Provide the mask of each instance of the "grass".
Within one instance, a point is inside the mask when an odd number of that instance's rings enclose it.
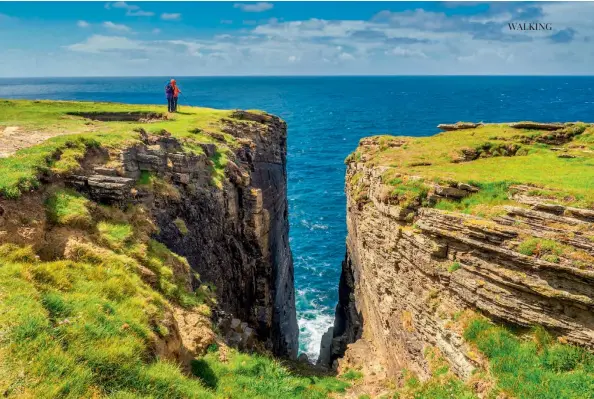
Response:
[[[5,397],[73,398],[119,396],[126,393],[144,397],[200,398],[205,391],[200,383],[186,378],[178,367],[163,360],[150,360],[150,343],[155,337],[155,327],[159,324],[166,306],[165,298],[146,286],[137,275],[116,262],[93,264],[87,262],[66,260],[51,262],[31,261],[32,250],[27,261],[3,258],[0,270],[0,322],[3,337],[0,343],[0,354],[3,360],[0,364],[0,390]]]
[[[436,348],[428,347],[425,351],[425,356],[429,366],[430,373],[430,378],[425,381],[421,381],[412,373],[407,370],[403,370],[402,377],[405,385],[393,395],[394,399],[414,398],[415,399],[448,399],[452,398],[461,399],[479,399],[470,387],[452,373],[447,362],[441,354]]]
[[[67,226],[77,226],[82,227],[89,226],[92,222],[91,215],[88,206],[90,202],[87,198],[72,190],[64,189],[60,189],[50,194],[46,202],[46,207],[49,220],[57,224]]]
[[[348,369],[346,372],[341,375],[341,377],[347,380],[351,381],[360,380],[363,376],[363,374],[359,371],[352,369]]]
[[[229,349],[225,360],[220,359],[220,349],[216,344],[209,347],[206,356],[195,360],[193,366],[194,375],[184,373],[176,363],[156,355],[156,342],[179,339],[171,328],[170,315],[174,305],[204,313],[214,300],[208,290],[190,291],[190,268],[186,259],[172,252],[164,245],[150,238],[155,228],[141,207],[134,207],[124,210],[94,204],[77,194],[67,190],[55,190],[46,203],[47,214],[55,218],[56,223],[68,223],[70,236],[63,259],[42,262],[32,248],[8,244],[0,245],[0,393],[7,398],[159,398],[167,399],[214,398],[326,398],[333,392],[344,392],[349,384],[345,381],[322,375],[302,375],[265,356],[244,354]],[[147,269],[154,274],[154,280],[144,281]],[[85,215],[85,224],[74,222]]]
[[[517,247],[517,251],[528,256],[535,256],[557,264],[559,261],[559,256],[573,249],[569,247],[552,240],[537,238],[530,238],[521,242]]]
[[[493,215],[493,212],[497,212],[498,207],[514,203],[509,198],[509,188],[512,182],[494,182],[490,183],[470,182],[473,186],[479,188],[479,191],[468,196],[458,201],[443,199],[439,200],[434,208],[450,211],[457,211],[469,214],[475,214],[479,216],[486,216]]]
[[[101,238],[110,248],[115,249],[120,249],[125,246],[128,241],[133,235],[133,230],[132,226],[128,223],[114,223],[102,221],[97,224],[97,228],[99,232]]]
[[[36,189],[40,184],[39,176],[47,173],[62,174],[76,170],[88,149],[101,147],[107,150],[117,149],[139,142],[138,130],[142,128],[151,133],[156,134],[165,130],[181,141],[186,150],[199,153],[203,152],[198,143],[215,143],[222,154],[237,146],[237,140],[230,135],[222,132],[222,119],[231,117],[232,111],[210,109],[206,108],[184,107],[183,113],[173,114],[166,119],[149,122],[104,122],[91,120],[72,114],[109,112],[124,113],[134,112],[163,113],[165,107],[152,105],[135,105],[111,103],[55,101],[0,100],[0,128],[7,126],[19,126],[19,132],[26,134],[49,134],[55,136],[36,145],[21,149],[9,157],[0,159],[0,196],[7,198],[17,198],[24,192]],[[212,178],[219,179],[222,172],[217,168],[224,166],[224,154],[221,159],[215,161],[213,171],[217,176]],[[223,143],[212,138],[213,132],[224,139]]]
[[[567,159],[558,157],[559,152],[551,151],[550,146],[533,141],[551,134],[549,132],[514,129],[504,124],[491,124],[472,129],[440,133],[430,137],[408,137],[376,136],[378,143],[384,143],[391,140],[406,141],[406,145],[396,146],[383,145],[358,147],[357,152],[359,157],[363,153],[369,165],[388,166],[387,175],[392,176],[401,173],[400,180],[405,176],[416,176],[427,183],[436,182],[458,182],[473,183],[483,189],[484,193],[478,193],[466,198],[458,204],[453,201],[441,201],[437,204],[444,209],[453,209],[471,212],[477,209],[476,205],[483,203],[494,204],[504,204],[507,200],[506,191],[511,183],[529,184],[558,193],[557,197],[550,200],[580,207],[594,207],[594,154],[590,151],[585,151],[572,147],[573,142],[555,146],[564,148],[577,158]],[[594,133],[594,127],[583,124],[566,129],[573,129],[569,134],[575,142],[581,143],[589,141]],[[475,151],[479,149],[489,155],[467,162],[453,162],[465,148]],[[393,181],[395,189],[406,188],[397,180],[388,177],[385,182]],[[506,153],[506,148],[516,149],[515,156],[505,156],[515,152]],[[347,161],[353,161],[356,157],[349,157]],[[520,150],[513,145],[521,145]]]
[[[523,339],[502,327],[494,325],[480,317],[470,322],[464,333],[464,338],[475,345],[488,358],[491,371],[496,378],[498,389],[510,396],[525,399],[581,399],[592,398],[594,394],[594,355],[581,348],[571,345],[556,342],[544,329],[538,328]]]
[[[192,366],[193,373],[218,397],[225,398],[303,398],[316,399],[327,398],[330,393],[337,392],[345,392],[349,384],[334,377],[320,376],[313,375],[309,376],[296,375],[277,361],[261,355],[250,355],[231,350],[226,354],[227,362],[221,362],[218,350],[212,350],[202,358],[195,361]]]
[[[461,264],[459,262],[455,262],[448,268],[448,272],[452,273],[460,269],[461,268]]]
[[[189,231],[184,220],[178,217],[174,221],[174,223],[182,235],[186,235],[190,232]]]

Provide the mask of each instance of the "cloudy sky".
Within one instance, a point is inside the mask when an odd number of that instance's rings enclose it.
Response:
[[[210,2],[74,2],[14,3],[0,2],[0,77],[40,76],[289,75],[462,74],[592,74],[594,62],[594,2],[558,2],[539,3],[483,2]],[[552,30],[526,31],[510,30],[509,22],[538,22],[551,25]]]

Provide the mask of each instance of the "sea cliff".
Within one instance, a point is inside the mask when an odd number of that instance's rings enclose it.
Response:
[[[165,114],[157,106],[102,103],[35,101],[1,101],[0,106],[0,264],[0,392],[6,397],[124,397],[191,398],[258,396],[325,397],[330,392],[343,389],[347,383],[323,376],[300,377],[269,357],[295,360],[298,347],[292,260],[288,237],[286,181],[286,122],[260,111],[228,111],[186,107],[177,114]]]
[[[464,397],[499,395],[518,397],[588,397],[593,394],[591,354],[594,337],[594,130],[590,124],[540,124],[524,122],[513,124],[479,124],[463,123],[441,126],[446,132],[426,138],[379,136],[362,139],[356,151],[347,158],[346,187],[348,232],[346,258],[343,263],[335,323],[323,340],[319,363],[342,371],[355,368],[366,374],[360,392],[379,396],[395,385],[405,397],[430,392],[439,397],[437,390]],[[567,368],[548,367],[555,362],[547,357],[554,353],[575,353]],[[528,356],[524,344],[535,351]]]

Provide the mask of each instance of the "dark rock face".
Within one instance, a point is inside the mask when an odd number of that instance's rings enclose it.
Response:
[[[317,364],[328,368],[332,367],[335,360],[344,356],[348,344],[355,342],[361,337],[363,329],[363,319],[361,313],[357,311],[354,295],[355,291],[355,278],[353,274],[354,270],[348,251],[342,264],[342,269],[339,284],[339,300],[336,308],[335,315],[334,326],[329,328],[323,336],[321,344],[320,353]]]
[[[72,176],[69,183],[98,201],[123,204],[130,203],[142,203],[149,209],[159,229],[155,238],[180,255],[185,256],[200,281],[212,283],[215,288],[220,308],[255,327],[255,336],[277,355],[296,359],[298,346],[298,331],[295,308],[293,264],[288,238],[288,208],[286,192],[286,124],[274,116],[256,114],[251,119],[244,111],[241,120],[225,120],[224,132],[235,136],[241,145],[228,158],[224,178],[217,185],[213,180],[212,170],[217,153],[214,144],[201,145],[205,154],[195,155],[183,152],[180,143],[167,135],[149,136],[140,132],[144,143],[130,148],[121,154],[121,167],[115,171],[97,167],[86,176]],[[173,195],[166,195],[135,186],[137,177],[146,170],[168,184]],[[188,231],[181,231],[177,222],[180,218]]]
[[[222,190],[209,187],[185,185],[180,201],[155,206],[155,213],[160,229],[157,239],[181,255],[186,256],[193,269],[200,274],[200,279],[213,283],[216,287],[221,307],[241,319],[256,327],[257,336],[277,355],[296,358],[298,346],[298,329],[296,321],[292,257],[288,241],[288,209],[286,193],[286,125],[277,118],[270,117],[269,123],[255,126],[247,123],[229,123],[229,131],[236,137],[249,140],[237,151],[236,158],[228,164]],[[181,217],[188,229],[188,234],[181,234],[172,221]]]

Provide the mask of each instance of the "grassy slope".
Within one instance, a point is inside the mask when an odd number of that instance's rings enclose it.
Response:
[[[45,203],[47,220],[70,238],[63,259],[42,262],[32,248],[6,244],[0,246],[0,396],[17,398],[281,398],[325,398],[332,392],[344,391],[348,384],[335,378],[315,375],[305,376],[266,356],[243,354],[227,349],[225,356],[219,356],[216,347],[206,356],[194,361],[191,374],[184,373],[177,364],[155,356],[154,342],[170,336],[169,323],[172,305],[208,314],[213,300],[207,289],[190,292],[187,287],[188,262],[149,237],[155,229],[142,207],[133,207],[124,211],[96,204],[74,191],[56,188],[50,191]],[[100,103],[0,101],[0,126],[19,126],[21,132],[51,131],[66,134],[22,150],[8,158],[0,159],[0,195],[14,197],[39,184],[37,177],[42,172],[64,173],[76,168],[87,147],[99,145],[114,149],[138,141],[138,134],[132,130],[141,126],[150,133],[165,129],[184,142],[188,150],[202,151],[195,143],[214,142],[209,133],[220,133],[220,119],[231,115],[229,111],[185,107],[170,120],[149,123],[129,122],[96,122],[66,114],[70,112],[161,112],[163,107]],[[213,161],[215,167],[224,165],[225,152],[235,144],[232,137],[225,135],[226,144],[218,144],[218,152]],[[159,188],[160,181],[146,173],[139,183]],[[156,282],[149,286],[140,276],[154,273]],[[180,231],[186,226],[176,222]]]
[[[366,153],[369,164],[392,167],[386,174],[385,182],[391,182],[396,187],[402,184],[402,179],[394,178],[399,174],[421,176],[426,182],[437,181],[445,182],[449,181],[464,182],[490,187],[501,186],[507,187],[515,183],[529,184],[558,191],[555,195],[559,201],[577,206],[594,207],[594,127],[583,125],[585,129],[581,134],[576,135],[572,141],[564,145],[551,145],[535,142],[526,144],[522,142],[527,138],[550,135],[550,132],[542,131],[513,129],[503,124],[494,124],[471,129],[447,132],[424,138],[384,136],[378,137],[379,149],[360,147],[354,157],[360,157]],[[496,149],[487,157],[465,162],[453,163],[462,149],[479,149],[486,145]],[[520,147],[516,156],[505,156],[505,152],[496,148],[514,145]],[[563,148],[576,158],[558,158],[559,152],[550,148]],[[406,144],[396,147],[390,147],[389,142],[404,140]],[[484,202],[488,199],[484,198],[476,202]],[[418,165],[422,163],[430,163],[430,165]],[[408,192],[409,186],[402,189]]]
[[[156,121],[150,123],[132,122],[102,122],[71,115],[68,113],[117,112],[142,112],[163,113],[163,107],[152,105],[134,105],[109,103],[45,101],[9,100],[0,100],[0,128],[17,125],[22,133],[31,134],[38,132],[47,132],[58,135],[37,145],[22,149],[8,158],[0,158],[0,196],[15,198],[22,192],[39,186],[38,176],[40,172],[49,171],[60,174],[76,169],[80,160],[88,147],[99,146],[110,148],[117,148],[139,141],[139,134],[133,130],[142,127],[148,132],[157,133],[164,129],[184,142],[187,151],[202,152],[197,143],[215,142],[210,134],[215,133],[222,134],[226,141],[226,145],[217,142],[219,152],[216,157],[215,168],[224,165],[226,152],[235,144],[233,137],[221,132],[221,119],[230,116],[232,111],[190,107],[183,107],[180,113],[172,114],[169,119]]]
[[[68,244],[65,259],[48,262],[40,261],[30,247],[20,247],[10,244],[0,245],[0,392],[4,397],[35,398],[269,398],[276,397],[299,398],[325,398],[331,392],[343,391],[348,384],[335,378],[314,376],[306,377],[293,373],[276,361],[264,356],[241,354],[231,349],[223,362],[215,352],[193,362],[194,377],[184,374],[176,364],[155,357],[152,343],[157,339],[166,339],[170,333],[166,316],[173,305],[208,313],[211,301],[207,290],[187,291],[183,275],[190,269],[186,261],[149,237],[154,227],[140,207],[124,211],[95,204],[75,192],[59,189],[46,200],[47,217],[56,225],[68,230],[73,238]],[[156,286],[145,284],[140,276],[142,267],[156,274]]]

